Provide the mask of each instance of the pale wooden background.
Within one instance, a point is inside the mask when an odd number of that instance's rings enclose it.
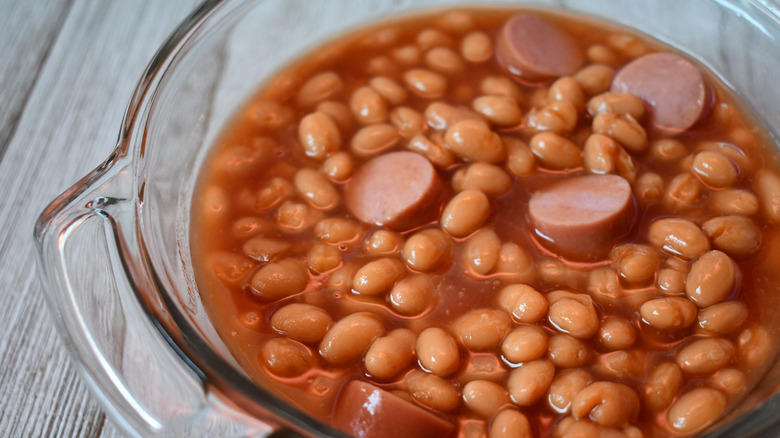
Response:
[[[113,437],[121,435],[87,393],[49,319],[35,265],[32,233],[35,220],[46,204],[106,158],[114,147],[125,108],[147,63],[169,33],[202,0],[31,0],[0,0],[0,436],[19,437]]]

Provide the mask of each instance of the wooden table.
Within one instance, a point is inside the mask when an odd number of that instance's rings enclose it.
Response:
[[[34,260],[33,226],[38,215],[47,203],[106,158],[114,147],[125,108],[147,63],[169,33],[198,4],[200,0],[112,1],[74,0],[40,0],[32,1],[0,0],[0,217],[0,395],[0,435],[18,437],[61,436],[113,437],[121,435],[89,395],[51,323]]]

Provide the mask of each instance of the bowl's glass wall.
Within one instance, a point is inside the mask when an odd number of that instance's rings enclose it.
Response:
[[[189,321],[192,327],[181,327],[190,353],[210,348],[224,358],[224,363],[207,362],[205,366],[218,368],[216,373],[241,373],[214,331],[202,306],[191,270],[189,241],[189,210],[193,188],[200,164],[223,124],[258,86],[282,65],[330,38],[362,24],[398,13],[452,4],[475,4],[479,1],[403,0],[381,2],[349,1],[272,0],[252,1],[229,0],[216,8],[183,43],[182,48],[163,76],[153,98],[143,137],[135,137],[136,181],[138,194],[139,232],[151,264],[165,294]],[[773,72],[780,71],[780,26],[777,18],[760,4],[746,1],[672,0],[626,1],[622,0],[533,1],[532,6],[551,7],[581,13],[636,28],[693,55],[711,68],[741,96],[774,138],[780,138],[780,86],[776,85]],[[498,2],[494,0],[484,3],[516,5],[522,2]],[[777,385],[761,385],[768,391]]]

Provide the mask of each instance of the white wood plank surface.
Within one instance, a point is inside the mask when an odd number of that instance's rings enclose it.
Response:
[[[74,437],[111,437],[120,435],[87,393],[49,319],[35,265],[32,232],[35,219],[47,203],[107,157],[114,147],[124,110],[146,64],[170,32],[198,4],[198,0],[112,1],[69,0],[18,1],[0,0],[0,378],[0,436],[26,437],[51,436]]]

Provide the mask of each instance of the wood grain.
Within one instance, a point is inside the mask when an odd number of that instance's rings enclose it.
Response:
[[[105,2],[86,0],[49,0],[38,2],[0,0],[0,123],[0,267],[0,394],[0,436],[112,437],[122,435],[105,417],[86,390],[50,322],[34,261],[32,230],[36,217],[47,203],[108,156],[116,141],[123,113],[137,81],[150,58],[172,30],[197,4],[196,0]]]

